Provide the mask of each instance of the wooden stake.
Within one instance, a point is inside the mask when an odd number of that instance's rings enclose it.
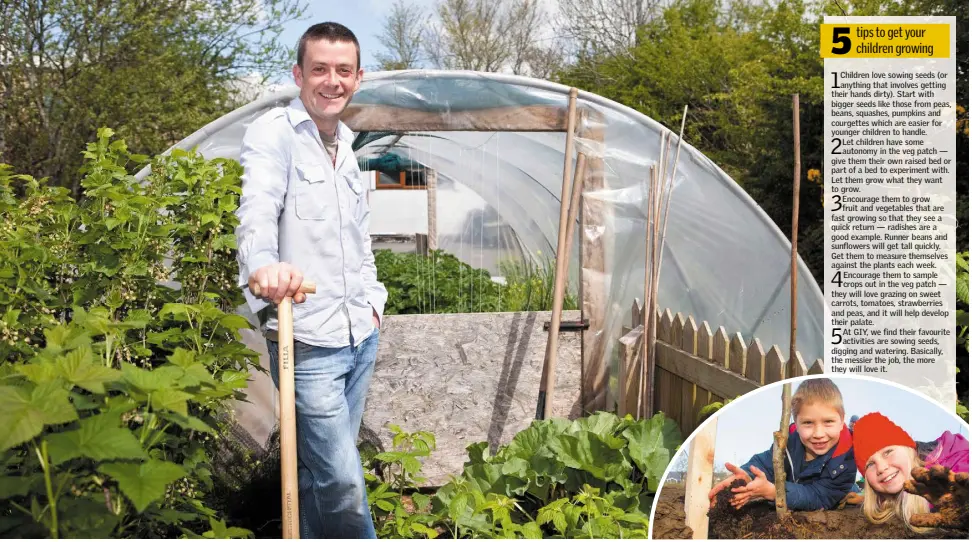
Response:
[[[684,137],[684,128],[687,115],[687,104],[684,109],[678,144],[671,174],[667,174],[667,154],[666,144],[670,145],[670,133],[666,133],[663,139],[659,166],[652,176],[656,185],[650,208],[654,210],[654,227],[649,227],[649,238],[654,237],[654,242],[651,252],[651,291],[646,293],[646,328],[649,332],[645,346],[646,380],[644,387],[645,400],[642,411],[645,418],[652,417],[654,408],[654,378],[656,343],[655,323],[657,298],[663,259],[664,240],[667,233],[668,216],[681,145]],[[662,219],[661,209],[663,196],[665,196],[665,213]],[[647,313],[650,307],[650,319]],[[664,190],[667,186],[667,196]]]
[[[705,428],[696,433],[692,440],[688,453],[688,461],[685,484],[685,503],[684,510],[686,518],[686,526],[692,529],[694,539],[708,539],[708,513],[710,502],[707,496],[712,487],[714,464],[715,444],[717,432],[717,417],[713,417],[706,422]]]
[[[785,488],[786,478],[784,460],[789,432],[789,422],[791,413],[790,400],[791,395],[790,384],[786,382],[783,386],[782,399],[783,405],[779,431],[774,433],[775,447],[773,451],[773,461],[776,492],[776,511],[779,519],[781,520],[789,516],[786,500],[786,492]]]
[[[799,113],[799,94],[793,94],[793,120],[794,154],[795,158],[794,165],[793,196],[793,202],[791,232],[791,311],[790,356],[791,363],[796,357],[797,313],[797,260],[798,254],[797,249],[799,214],[799,204],[801,172]]]
[[[537,402],[536,419],[544,419],[549,416],[551,408],[548,399],[548,392],[552,393],[554,379],[552,374],[556,361],[556,350],[560,323],[567,264],[564,252],[567,243],[568,205],[571,198],[570,168],[574,153],[574,136],[576,121],[576,103],[578,92],[577,88],[571,88],[569,94],[568,122],[566,138],[560,207],[560,216],[556,257],[556,267],[553,306],[548,334],[548,339]]]

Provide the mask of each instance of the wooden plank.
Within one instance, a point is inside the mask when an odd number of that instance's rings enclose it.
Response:
[[[655,364],[660,367],[661,358],[665,358],[667,350],[661,348],[662,345],[670,346],[671,329],[673,322],[673,316],[670,310],[666,309],[660,316],[658,320],[655,351]],[[669,408],[672,394],[672,378],[670,371],[666,372],[659,371],[655,373],[658,384],[658,392],[656,395],[656,407],[654,411],[663,411],[665,414],[674,419],[674,415]]]
[[[753,382],[739,374],[711,363],[698,357],[683,352],[665,343],[659,343],[658,348],[664,353],[659,358],[659,367],[671,373],[695,382],[699,386],[705,387],[721,397],[734,398],[749,392],[759,387]]]
[[[580,282],[582,318],[588,320],[589,326],[582,335],[582,404],[584,412],[593,412],[605,409],[607,381],[604,356],[604,342],[607,338],[604,330],[607,319],[607,289],[606,280],[612,272],[607,259],[613,237],[612,208],[597,198],[587,198],[582,195],[580,232],[584,232],[581,238],[581,278]],[[605,188],[603,153],[604,131],[604,120],[594,109],[579,106],[578,139],[578,151],[587,154],[586,176],[583,184],[585,192],[597,192]]]
[[[683,384],[684,380],[676,375],[671,375],[671,392],[668,409],[674,414],[673,418],[678,423],[684,437],[689,435],[684,432],[685,418],[682,407]],[[680,313],[676,313],[671,332],[669,344],[681,351],[681,345],[682,333],[685,323],[684,316]]]
[[[765,358],[765,371],[764,376],[765,380],[764,384],[769,384],[780,381],[786,378],[785,371],[785,361],[782,352],[778,346],[774,345]]]
[[[696,355],[703,359],[710,359],[712,350],[712,332],[710,327],[707,322],[703,321],[701,326],[696,333]],[[692,413],[694,423],[697,423],[702,410],[705,406],[713,402],[711,392],[703,387],[695,384],[695,401]]]
[[[668,410],[673,413],[673,417],[679,424],[680,430],[682,427],[682,403],[681,399],[682,395],[682,379],[676,375],[670,376],[670,384],[671,388],[670,392]],[[675,313],[675,315],[670,333],[668,344],[680,350],[681,336],[684,325],[684,316],[680,313]],[[683,437],[688,435],[683,432]]]
[[[746,376],[746,347],[743,341],[741,334],[737,332],[733,335],[729,344],[729,360],[728,369],[733,372],[742,376]],[[727,398],[733,398],[733,396]]]
[[[396,132],[415,131],[554,132],[563,132],[567,130],[568,107],[543,105],[498,107],[485,109],[460,111],[453,110],[443,111],[424,111],[399,107],[382,105],[350,103],[342,115],[342,120],[353,132],[378,131],[391,131]]]
[[[807,374],[810,375],[820,374],[824,374],[822,359],[818,358],[810,368]]]
[[[617,414],[621,417],[630,414],[637,418],[637,410],[639,387],[639,377],[642,368],[641,363],[642,344],[644,340],[644,329],[642,325],[632,329],[619,340],[620,346],[619,356],[621,361],[619,365],[618,404]]]
[[[704,429],[695,435],[689,447],[685,486],[685,506],[686,526],[692,529],[693,539],[708,539],[708,517],[709,505],[708,494],[712,487],[714,466],[715,444],[717,433],[717,418],[713,417],[709,419]]]
[[[795,356],[787,361],[786,372],[787,378],[791,378],[804,376],[808,374],[808,370],[804,362],[800,353],[797,351]]]
[[[681,379],[681,401],[682,429],[683,435],[689,436],[696,426],[696,417],[695,412],[696,392],[697,386],[692,382],[686,379]],[[690,315],[683,325],[681,340],[681,350],[689,354],[696,355],[697,351],[696,337],[698,333],[698,328],[693,317]]]
[[[745,373],[747,377],[760,385],[764,385],[764,369],[765,353],[758,338],[754,338],[747,349],[746,358],[746,368]]]
[[[728,369],[729,365],[729,361],[730,339],[724,327],[719,327],[713,337],[712,357],[707,358],[720,367]],[[712,399],[715,402],[725,402],[726,398],[715,393]]]

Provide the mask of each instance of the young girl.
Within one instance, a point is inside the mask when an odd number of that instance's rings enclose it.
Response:
[[[880,413],[874,412],[861,417],[855,424],[853,438],[855,461],[859,470],[865,478],[863,512],[872,523],[881,524],[899,517],[912,531],[923,532],[930,530],[914,526],[911,521],[913,515],[930,513],[931,505],[926,499],[903,490],[905,483],[912,479],[912,468],[919,467],[943,466],[954,472],[968,473],[969,453],[968,441],[960,435],[945,431],[937,440],[927,443],[916,443],[908,433]]]

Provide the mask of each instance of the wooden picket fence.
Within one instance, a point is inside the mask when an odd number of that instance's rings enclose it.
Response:
[[[714,332],[707,322],[697,324],[692,316],[686,318],[680,313],[674,315],[668,309],[657,313],[655,385],[653,412],[661,411],[678,423],[684,438],[698,426],[701,412],[706,405],[736,398],[761,386],[789,378],[811,374],[822,374],[822,360],[818,359],[808,369],[799,351],[792,361],[774,344],[767,352],[757,338],[747,346],[740,332],[731,335],[721,326]],[[630,414],[637,418],[639,374],[642,370],[642,343],[644,339],[644,317],[637,300],[633,303],[631,327],[625,326],[619,340],[617,410],[618,415]]]

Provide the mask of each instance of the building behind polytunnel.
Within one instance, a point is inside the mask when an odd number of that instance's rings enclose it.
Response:
[[[570,88],[549,82],[499,74],[422,70],[368,74],[343,118],[356,135],[354,149],[370,191],[373,235],[428,234],[430,244],[499,276],[498,260],[551,259],[557,250]],[[789,376],[787,360],[790,341],[790,243],[762,209],[716,165],[685,140],[679,151],[665,234],[657,308],[674,316],[659,323],[663,342],[675,344],[658,350],[655,403],[689,432],[703,403]],[[628,377],[624,362],[631,348],[632,306],[645,298],[646,232],[656,218],[649,211],[649,169],[658,163],[663,138],[672,131],[636,111],[583,90],[577,94],[575,135],[569,171],[573,171],[577,154],[585,154],[587,165],[570,260],[571,280],[581,300],[579,341],[562,341],[580,352],[563,357],[557,375],[579,373],[578,403],[587,410],[617,410]],[[402,422],[404,417],[441,424],[448,393],[468,398],[470,391],[488,396],[477,409],[486,411],[487,423],[463,422],[480,430],[454,431],[460,451],[471,441],[513,434],[531,421],[546,334],[540,328],[550,315],[548,311],[510,325],[463,326],[460,315],[387,316],[365,425],[380,433],[384,424]],[[239,158],[240,143],[249,123],[272,108],[286,105],[298,95],[296,87],[263,97],[211,123],[176,145],[184,149],[197,148],[206,158]],[[823,357],[824,297],[803,261],[798,261],[797,351],[809,362]],[[273,392],[262,374],[250,391],[250,431],[259,441],[273,424],[272,397],[259,397],[260,386]],[[420,391],[399,379],[421,379],[434,363],[440,387],[422,392],[431,396],[425,408],[395,407],[394,392],[409,396],[400,405],[413,404]],[[496,352],[496,367],[466,368],[475,342],[482,342],[482,353]],[[267,360],[266,347],[254,332],[246,342]],[[525,350],[515,372],[504,350]],[[418,342],[436,350],[422,355],[404,353]],[[478,369],[485,381],[464,384],[450,378],[474,378]],[[709,365],[682,372],[681,365],[701,360]],[[667,388],[683,388],[688,396],[673,400]],[[382,369],[407,359],[407,364],[385,374]],[[704,382],[687,379],[702,370]],[[382,383],[386,376],[399,384]],[[539,362],[529,353],[540,351]]]

